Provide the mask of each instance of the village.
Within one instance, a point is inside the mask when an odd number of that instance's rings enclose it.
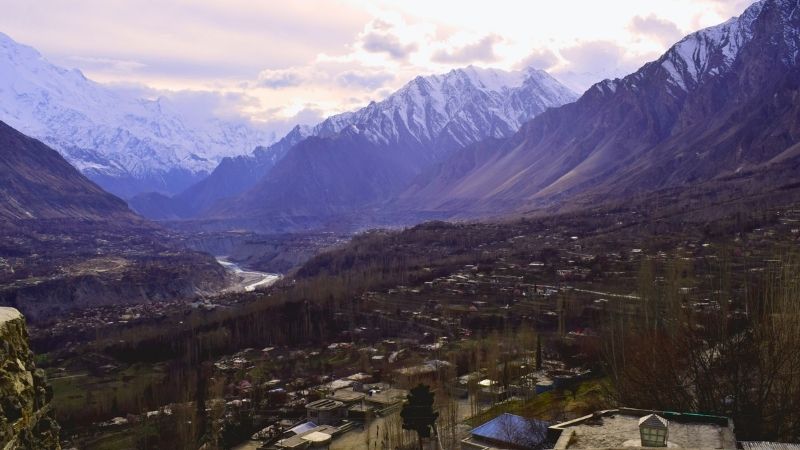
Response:
[[[609,408],[601,359],[600,319],[610,313],[638,317],[642,308],[641,273],[660,267],[675,267],[676,279],[655,275],[655,283],[673,289],[681,305],[700,317],[727,307],[732,317],[746,314],[737,298],[721,299],[719,290],[704,275],[728,252],[749,257],[749,272],[768,271],[771,261],[757,258],[761,250],[776,242],[797,241],[800,212],[787,211],[769,225],[738,235],[729,248],[711,239],[687,238],[669,252],[632,240],[624,247],[603,238],[581,236],[575,229],[554,229],[479,245],[485,257],[442,273],[441,267],[420,268],[434,275],[419,283],[366,292],[341,306],[329,318],[338,332],[327,341],[308,345],[270,345],[260,348],[248,348],[216,358],[206,374],[215,394],[203,399],[208,420],[216,421],[228,445],[241,449],[328,448],[400,448],[414,441],[413,434],[402,429],[399,413],[410,389],[421,383],[433,387],[440,418],[438,435],[445,448],[455,448],[463,442],[481,440],[471,433],[482,425],[516,413],[552,424],[574,420]],[[285,287],[277,286],[253,293],[179,302],[87,310],[43,331],[34,329],[33,338],[42,345],[64,333],[89,336],[99,329],[188,323],[201,317],[269,297]],[[164,364],[126,363],[101,355],[93,358],[85,356],[77,364],[68,357],[51,361],[48,372],[58,393],[101,386],[117,392],[141,379],[160,380],[167,376]],[[110,439],[132,439],[148,426],[170,427],[183,418],[176,410],[198,408],[194,404],[165,404],[154,410],[113,415],[120,408],[108,407],[108,418],[80,428],[73,438],[76,443]],[[75,409],[92,402],[92,398],[61,398]],[[492,448],[465,444],[462,449]]]

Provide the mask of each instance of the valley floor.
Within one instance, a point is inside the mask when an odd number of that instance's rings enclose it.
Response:
[[[771,270],[777,258],[789,254],[800,238],[800,209],[783,208],[704,226],[650,220],[640,211],[622,211],[494,224],[426,224],[401,232],[373,232],[358,236],[348,245],[313,258],[288,279],[248,292],[247,287],[270,278],[270,274],[255,271],[232,292],[191,304],[178,302],[121,309],[99,308],[31,332],[40,361],[53,381],[56,409],[70,443],[89,449],[119,448],[102,442],[166,439],[176,420],[192,420],[197,386],[207,385],[209,414],[224,413],[228,444],[256,448],[248,439],[261,428],[302,421],[306,403],[335,393],[332,383],[363,375],[377,386],[405,389],[416,379],[406,374],[438,366],[425,381],[436,385],[449,441],[455,442],[471,428],[502,412],[555,420],[574,417],[615,403],[616,397],[608,383],[595,381],[603,374],[604,316],[638,318],[655,292],[670,292],[697,323],[707,324],[722,310],[736,323],[747,317],[743,283]],[[354,448],[393,428],[378,418],[335,439],[331,448]],[[396,443],[411,441],[394,431],[384,437]],[[724,297],[716,277],[730,273]],[[543,369],[535,368],[539,340]],[[250,272],[225,262],[236,273]]]

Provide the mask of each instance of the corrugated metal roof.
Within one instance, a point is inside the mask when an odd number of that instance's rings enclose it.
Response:
[[[341,402],[329,399],[322,399],[309,403],[306,406],[307,409],[325,410],[330,410],[338,408],[345,406]]]
[[[546,441],[548,430],[550,423],[535,419],[529,419],[511,414],[505,413],[479,426],[471,431],[472,436],[477,438],[488,439],[496,442],[510,444],[520,447],[534,449]]]

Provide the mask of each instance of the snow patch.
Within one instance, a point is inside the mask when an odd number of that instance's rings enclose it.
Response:
[[[753,34],[752,25],[762,11],[766,0],[752,4],[739,18],[733,18],[722,24],[701,30],[686,37],[671,48],[661,59],[661,65],[666,71],[672,83],[686,90],[700,82],[707,76],[716,76],[729,70],[744,45],[752,39]]]
[[[576,100],[577,96],[545,72],[530,68],[511,72],[474,66],[461,69],[455,69],[445,74],[415,78],[399,90],[380,102],[374,102],[359,110],[330,117],[312,129],[310,135],[329,136],[341,132],[349,125],[358,124],[361,133],[375,143],[382,144],[396,143],[409,135],[419,144],[433,144],[445,130],[452,140],[462,145],[467,145],[490,136],[503,137],[515,131],[524,123],[548,108],[562,105]]]

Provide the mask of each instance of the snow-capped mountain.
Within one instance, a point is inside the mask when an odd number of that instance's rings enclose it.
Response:
[[[723,75],[730,70],[740,51],[753,38],[753,24],[763,8],[764,0],[755,3],[738,17],[733,17],[724,23],[694,32],[675,44],[658,59],[645,65],[642,69],[624,79],[606,80],[600,82],[589,88],[601,93],[613,94],[618,87],[632,84],[656,73],[663,75],[668,85],[668,90],[675,95],[682,95],[693,90],[706,81]]]
[[[763,174],[762,181],[752,183],[747,190],[793,182],[784,175],[797,169],[775,172],[776,168],[798,163],[800,152],[800,108],[797,101],[800,82],[800,2],[796,0],[764,0],[751,5],[743,14],[720,25],[693,33],[674,45],[661,57],[622,79],[607,80],[593,86],[576,102],[547,111],[524,125],[516,135],[489,146],[476,146],[456,153],[401,194],[398,206],[410,211],[439,212],[445,217],[496,214],[544,206],[576,207],[579,201],[590,204],[661,189],[695,186],[704,183],[712,189],[738,177]]]
[[[380,102],[373,102],[361,109],[332,116],[315,126],[297,126],[282,139],[270,146],[257,148],[252,155],[224,159],[211,175],[171,199],[150,195],[133,198],[130,203],[137,211],[151,218],[186,217],[194,216],[223,198],[232,198],[252,188],[260,181],[271,183],[269,173],[286,156],[290,157],[285,165],[291,165],[293,147],[309,138],[335,139],[342,134],[361,135],[365,144],[380,147],[393,148],[398,159],[413,160],[410,169],[407,161],[400,164],[400,169],[416,173],[424,166],[441,158],[452,150],[489,137],[503,137],[511,135],[525,122],[549,108],[573,101],[577,96],[544,71],[531,68],[514,72],[470,66],[443,74],[416,78]],[[293,169],[300,172],[317,165],[310,162]],[[338,157],[334,154],[320,156],[319,164],[324,159]],[[288,176],[292,181],[307,176]]]
[[[234,201],[220,202],[203,215],[215,218],[287,218],[302,217],[304,221],[345,213],[359,207],[382,202],[406,187],[415,176],[460,148],[486,139],[510,136],[525,122],[548,109],[574,100],[577,96],[544,72],[532,69],[512,72],[470,66],[443,74],[416,78],[382,101],[372,103],[357,111],[333,116],[307,131],[310,136],[293,146],[257,184]]]
[[[37,138],[59,151],[70,163],[111,192],[126,197],[145,191],[177,192],[213,170],[224,156],[248,153],[259,144],[269,143],[267,134],[241,123],[231,123],[210,117],[198,128],[196,123],[188,124],[166,99],[151,100],[138,98],[126,92],[91,81],[78,70],[68,70],[51,64],[33,48],[18,43],[0,32],[0,119],[24,133]]]
[[[669,75],[669,81],[677,87],[684,90],[690,89],[700,84],[708,77],[715,77],[730,70],[742,47],[752,39],[753,34],[752,25],[762,10],[763,2],[758,2],[748,9],[739,17],[731,19],[725,23],[696,32],[686,37],[671,48],[657,62]]]
[[[550,107],[558,106],[574,101],[578,96],[544,71],[531,68],[521,71],[507,72],[500,70],[470,66],[441,75],[419,76],[383,101],[375,102],[360,110],[331,117],[310,130],[309,135],[325,137],[334,135],[351,125],[371,141],[377,144],[390,145],[409,140],[427,146],[449,140],[461,147],[489,137],[503,137],[512,134],[525,122]],[[443,149],[437,145],[432,148],[434,154]]]

